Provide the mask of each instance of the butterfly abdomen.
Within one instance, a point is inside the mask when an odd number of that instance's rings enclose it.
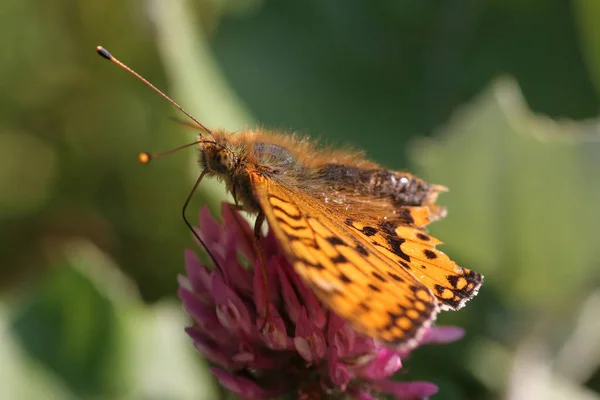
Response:
[[[407,172],[386,170],[387,169],[363,169],[358,167],[338,164],[326,164],[319,169],[319,177],[330,185],[334,190],[352,192],[356,194],[381,198],[388,198],[394,202],[396,206],[420,206],[434,201],[433,195],[437,187],[428,183]]]

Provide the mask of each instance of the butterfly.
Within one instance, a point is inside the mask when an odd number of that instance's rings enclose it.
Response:
[[[256,129],[233,134],[206,128],[165,95],[158,91],[205,131],[194,143],[198,148],[202,173],[197,183],[205,177],[214,177],[222,181],[240,209],[256,215],[255,232],[259,232],[265,219],[274,233],[296,272],[327,307],[347,321],[358,331],[395,348],[408,348],[416,345],[425,330],[435,319],[440,310],[458,310],[477,294],[484,278],[478,273],[459,266],[436,247],[442,243],[427,233],[428,224],[446,216],[446,210],[435,203],[440,192],[446,191],[445,187],[429,183],[407,172],[387,169],[367,160],[361,152],[326,150],[308,138]],[[118,64],[154,87],[103,49],[97,48],[100,55]]]

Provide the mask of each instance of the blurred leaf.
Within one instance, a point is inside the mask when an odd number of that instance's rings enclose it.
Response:
[[[61,382],[42,365],[31,359],[22,351],[17,339],[11,333],[10,325],[12,314],[10,309],[0,302],[0,344],[0,379],[2,383],[0,390],[0,397],[4,399],[71,399],[72,395],[66,386]]]
[[[142,303],[132,285],[96,247],[86,242],[74,242],[65,249],[65,258],[46,277],[23,309],[16,312],[13,318],[13,331],[25,352],[56,380],[55,386],[60,389],[63,384],[77,397],[168,399],[214,399],[216,391],[214,381],[184,331],[187,322],[178,304],[162,303],[149,307]]]
[[[600,320],[596,317],[600,308],[600,290],[596,289],[582,304],[580,310],[577,309],[576,318],[573,322],[574,327],[569,338],[564,343],[561,349],[557,352],[555,361],[556,369],[561,375],[574,381],[585,382],[591,378],[600,365],[600,337],[597,335],[600,330]]]
[[[449,217],[432,228],[449,243],[446,250],[460,257],[464,265],[489,275],[483,287],[494,286],[509,303],[524,304],[549,310],[568,309],[580,298],[572,296],[579,290],[590,286],[598,277],[597,262],[600,250],[594,238],[600,222],[600,213],[594,211],[600,203],[600,139],[597,122],[589,123],[558,122],[537,116],[528,111],[514,82],[505,79],[497,82],[473,103],[457,112],[438,140],[425,142],[413,153],[415,162],[430,180],[450,187],[452,192],[443,196],[441,202],[449,207]]]
[[[573,2],[574,16],[578,27],[582,53],[585,62],[597,94],[600,94],[600,24],[598,24],[598,16],[600,16],[600,2],[585,0],[576,0]]]
[[[29,355],[55,374],[78,396],[87,396],[106,393],[108,370],[118,375],[120,366],[116,362],[117,319],[114,305],[107,295],[99,290],[79,266],[75,266],[68,257],[58,261],[40,282],[38,289],[29,299],[21,311],[14,316],[13,327],[15,335],[19,338],[24,349]]]
[[[207,362],[203,360],[194,348],[192,341],[182,329],[190,323],[181,311],[181,306],[172,302],[161,302],[150,307],[131,307],[122,316],[126,333],[126,339],[123,347],[122,358],[127,366],[123,382],[129,385],[127,398],[154,400],[170,399],[183,400],[210,400],[217,399],[218,388],[215,381],[207,367]]]

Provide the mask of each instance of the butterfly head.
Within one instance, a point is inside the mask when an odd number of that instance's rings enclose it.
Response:
[[[227,143],[226,140],[218,137],[214,139],[205,140],[199,139],[200,161],[200,166],[209,173],[222,176],[231,174],[238,162],[238,158],[236,154]]]

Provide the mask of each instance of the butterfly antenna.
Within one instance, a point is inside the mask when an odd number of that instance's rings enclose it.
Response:
[[[188,195],[186,200],[182,208],[182,216],[185,223],[189,229],[195,237],[201,244],[204,249],[211,259],[216,269],[220,271],[225,277],[223,270],[213,254],[205,243],[193,227],[187,218],[186,213],[187,208],[200,183],[207,172],[205,169],[199,176],[194,185],[192,189]]]
[[[99,55],[115,64],[133,75],[165,99],[174,106],[181,112],[193,121],[199,128],[212,135],[212,131],[205,126],[168,96],[132,69],[117,59],[105,49],[101,46],[97,46],[96,50]],[[206,244],[190,223],[186,216],[186,211],[189,204],[199,185],[207,171],[205,169],[197,179],[182,208],[182,214],[185,224],[202,246],[213,262],[216,268],[223,274],[223,270]],[[204,140],[198,140],[168,151],[156,153],[141,152],[138,156],[139,163],[146,164],[153,159],[168,155],[184,148],[190,147],[202,142],[211,142]]]
[[[199,128],[193,121],[191,122],[188,121],[174,116],[170,116],[169,119],[184,127],[192,129],[197,129]]]
[[[138,154],[138,159],[141,164],[148,164],[151,160],[172,154],[182,149],[196,145],[202,142],[197,140],[193,142],[183,145],[167,151],[150,153],[146,152],[142,152]]]
[[[163,92],[132,69],[117,59],[109,52],[101,46],[97,46],[96,49],[97,53],[104,58],[112,62],[133,75],[169,102],[185,115],[192,120],[195,124],[206,132],[212,135],[212,131],[200,122],[168,96]]]

